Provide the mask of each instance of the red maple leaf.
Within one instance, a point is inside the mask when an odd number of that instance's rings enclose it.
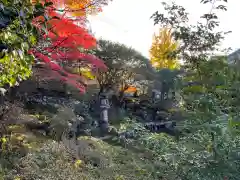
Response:
[[[94,71],[99,68],[107,69],[106,68],[105,64],[98,58],[93,55],[80,52],[78,48],[81,47],[87,49],[94,48],[96,45],[96,39],[90,34],[89,34],[88,30],[83,27],[77,26],[76,21],[65,17],[65,14],[61,15],[55,12],[54,8],[50,8],[45,11],[48,15],[49,19],[47,22],[48,32],[47,34],[42,34],[43,39],[50,39],[51,45],[44,49],[45,53],[51,55],[46,55],[42,52],[40,52],[36,49],[32,49],[29,53],[33,54],[38,60],[44,62],[52,71],[56,71],[59,75],[60,79],[64,82],[72,85],[79,89],[81,92],[85,92],[85,85],[77,80],[80,76],[66,72],[63,67],[62,67],[57,63],[61,60],[73,61],[76,60],[81,61],[81,63],[90,64],[94,69]],[[41,32],[42,25],[45,20],[44,17],[39,17],[36,19],[34,19],[33,23],[39,30]],[[67,49],[67,52],[63,52],[62,49],[63,48]]]

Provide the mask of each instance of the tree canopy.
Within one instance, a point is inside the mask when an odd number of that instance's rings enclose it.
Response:
[[[174,69],[178,67],[179,67],[179,63],[174,54],[178,49],[178,44],[172,37],[172,33],[170,28],[163,28],[159,30],[159,34],[154,34],[153,39],[152,45],[150,49],[150,59],[151,63],[154,67],[158,69],[165,68]]]
[[[122,44],[109,41],[100,39],[98,42],[98,48],[94,50],[93,49],[93,54],[102,59],[108,68],[107,72],[103,72],[99,71],[99,73],[97,77],[97,79],[101,87],[108,86],[108,85],[113,86],[118,86],[119,89],[123,89],[127,85],[135,85],[136,81],[141,80],[136,76],[140,75],[144,76],[145,73],[146,75],[152,71],[151,67],[149,66],[148,59],[135,50]]]
[[[65,83],[70,84],[78,88],[81,92],[85,92],[85,87],[82,79],[79,73],[73,73],[74,71],[69,72],[64,68],[65,64],[71,61],[71,67],[86,67],[93,72],[95,72],[97,68],[107,69],[100,59],[90,54],[84,53],[83,49],[90,49],[96,47],[96,40],[88,31],[85,27],[86,17],[90,12],[87,11],[93,7],[101,6],[101,4],[105,4],[101,1],[82,1],[83,4],[76,9],[74,9],[74,2],[76,6],[77,2],[73,1],[54,1],[51,6],[51,8],[47,9],[45,17],[44,15],[34,20],[35,26],[42,28],[48,33],[44,35],[41,40],[36,47],[30,51],[40,60],[47,64],[51,70],[57,72],[57,77],[51,77],[56,78]],[[77,19],[72,19],[67,16],[67,13],[75,12],[78,11],[82,14],[74,14]],[[56,9],[60,6],[65,6],[66,10],[61,14],[58,9]],[[81,23],[81,26],[75,23]],[[63,66],[62,68],[59,63]]]

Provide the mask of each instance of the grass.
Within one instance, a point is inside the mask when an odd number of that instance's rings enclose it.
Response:
[[[40,133],[36,133],[31,132],[21,125],[8,126],[8,132],[7,141],[4,146],[6,146],[4,150],[0,152],[0,180],[60,180],[112,180],[150,180],[159,179],[156,175],[156,167],[150,152],[146,152],[143,147],[139,149],[128,144],[111,139],[105,141],[92,137],[85,137],[83,136],[78,139],[78,144],[73,146],[74,148],[69,149],[63,142],[54,140]],[[58,123],[61,119],[65,121],[69,119],[62,115],[57,117]],[[41,121],[41,119],[37,117],[37,119]]]
[[[39,144],[40,145],[30,149],[27,155],[19,159],[16,165],[4,175],[4,179],[12,179],[17,178],[29,180],[34,179],[63,180],[67,179],[72,180],[97,180],[95,179],[104,180],[146,180],[154,179],[151,173],[154,169],[152,162],[145,157],[143,153],[137,153],[120,146],[113,146],[107,143],[92,137],[80,137],[79,144],[78,158],[76,158],[76,152],[69,151],[62,143],[51,140],[46,141],[43,143],[41,139]]]

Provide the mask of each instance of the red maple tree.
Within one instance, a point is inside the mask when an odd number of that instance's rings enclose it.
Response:
[[[40,44],[41,48],[37,47],[31,49],[29,52],[33,54],[38,61],[45,63],[49,69],[49,70],[57,72],[58,77],[52,77],[55,78],[59,78],[62,82],[67,83],[72,85],[80,90],[80,92],[85,92],[86,85],[83,83],[81,75],[74,74],[67,71],[60,64],[66,64],[66,62],[71,63],[71,66],[82,66],[87,67],[91,69],[93,73],[97,72],[99,68],[103,69],[107,68],[103,62],[98,58],[93,55],[82,52],[79,48],[80,47],[84,49],[90,49],[96,47],[96,40],[88,31],[84,26],[86,16],[79,18],[67,17],[67,12],[60,14],[57,10],[56,4],[53,3],[53,5],[45,9],[45,17],[39,17],[33,21],[33,24],[38,27],[39,30],[42,35],[42,40]],[[45,31],[42,31],[42,26],[45,25]],[[82,26],[76,25],[80,22]],[[46,17],[49,19],[46,22]],[[82,12],[85,9],[81,9]],[[44,42],[46,44],[43,46]]]

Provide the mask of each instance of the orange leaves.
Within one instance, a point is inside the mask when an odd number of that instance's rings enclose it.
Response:
[[[49,2],[53,3],[53,9],[63,12],[63,11],[74,17],[85,17],[90,14],[95,14],[102,11],[102,7],[107,5],[108,3],[108,1],[113,1],[111,0],[41,0],[39,1],[43,4],[47,2]],[[31,0],[32,5],[37,3],[37,0]]]
[[[129,93],[138,91],[137,90],[137,88],[133,86],[129,86],[131,87],[127,87],[129,88],[127,89],[123,92],[128,92]]]
[[[71,15],[76,16],[86,16],[87,10],[90,10],[95,7],[94,6],[91,1],[92,0],[65,0],[65,6],[70,9],[70,11]]]
[[[52,1],[56,7],[64,7],[65,11],[69,13],[71,16],[78,17],[84,17],[88,14],[94,14],[102,11],[101,7],[102,5],[106,5],[107,0],[52,0]]]

